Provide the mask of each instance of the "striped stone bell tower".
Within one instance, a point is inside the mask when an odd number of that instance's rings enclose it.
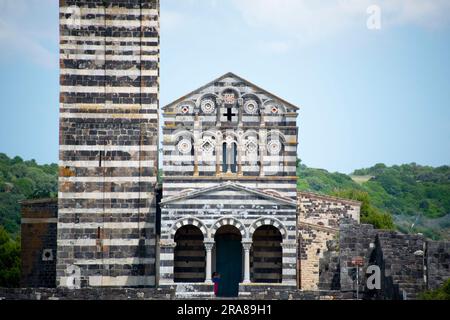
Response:
[[[77,288],[91,286],[155,286],[155,272],[156,238],[155,226],[156,216],[155,186],[157,181],[158,158],[159,40],[159,0],[60,0],[60,149],[58,235],[57,240],[57,286]]]

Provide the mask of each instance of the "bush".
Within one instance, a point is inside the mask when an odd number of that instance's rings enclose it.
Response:
[[[441,287],[435,290],[427,291],[419,295],[419,298],[423,300],[450,300],[450,277],[449,279],[443,283]]]
[[[363,191],[352,189],[347,190],[342,190],[333,192],[334,196],[355,200],[362,202],[361,207],[360,215],[362,223],[372,224],[376,229],[385,229],[390,230],[394,229],[394,222],[391,215],[387,212],[383,212],[372,205],[369,194]]]
[[[19,287],[20,283],[21,264],[20,257],[20,239],[13,240],[10,236],[2,226],[0,226],[0,287]]]

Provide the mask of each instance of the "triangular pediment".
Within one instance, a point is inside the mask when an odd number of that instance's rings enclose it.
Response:
[[[233,73],[229,72],[199,88],[198,88],[161,108],[166,111],[177,106],[182,103],[189,101],[196,101],[200,95],[201,96],[208,94],[213,94],[219,96],[224,89],[231,88],[241,92],[241,94],[252,94],[258,96],[263,100],[272,100],[285,106],[288,111],[294,112],[300,108],[275,95],[264,89],[263,89],[247,80],[238,76]]]
[[[271,201],[274,203],[282,205],[288,205],[296,207],[296,201],[292,200],[292,199],[273,194],[270,194],[261,190],[244,186],[243,185],[231,182],[227,182],[213,187],[190,191],[174,196],[169,197],[162,199],[161,204],[177,203],[189,199],[196,199],[194,198],[205,196],[211,193],[214,193],[221,190],[233,190],[238,191],[242,194],[247,194],[256,198],[260,198]]]

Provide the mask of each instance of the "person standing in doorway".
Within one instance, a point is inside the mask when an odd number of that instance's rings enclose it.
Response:
[[[214,293],[217,298],[218,292],[218,291],[220,280],[220,274],[217,272],[213,272],[212,276],[212,280],[214,284]]]

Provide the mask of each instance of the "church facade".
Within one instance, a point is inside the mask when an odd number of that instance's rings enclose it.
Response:
[[[263,289],[272,286],[279,288],[317,290],[319,282],[319,260],[326,248],[326,242],[335,236],[341,217],[359,221],[359,203],[305,193],[298,193],[296,167],[298,140],[297,120],[299,108],[233,73],[228,73],[159,109],[159,0],[60,0],[60,150],[58,199],[23,202],[22,239],[28,239],[23,245],[23,286],[52,286],[75,289],[90,287],[165,287],[181,288],[191,285],[195,290],[211,292],[213,272],[221,275],[221,296],[236,296],[252,286]],[[164,118],[163,137],[159,138],[160,110]],[[162,168],[162,181],[157,180]]]
[[[164,107],[163,148],[163,195],[161,203],[160,284],[183,282],[210,283],[212,271],[221,274],[222,283],[231,284],[230,292],[237,292],[239,283],[280,283],[296,287],[297,253],[297,205],[296,201],[297,107],[247,81],[232,73],[228,73]]]
[[[431,241],[422,236],[374,229],[372,225],[360,224],[360,202],[297,190],[296,164],[298,147],[298,107],[232,73],[225,74],[160,109],[159,100],[159,0],[60,0],[60,115],[59,188],[58,199],[23,200],[21,225],[22,287],[39,289],[0,290],[0,294],[16,299],[27,297],[34,299],[135,299],[213,297],[213,275],[220,276],[219,295],[266,299],[321,299],[326,290],[330,298],[353,299],[356,286],[352,273],[356,260],[361,266],[360,292],[368,299],[414,299],[423,290],[436,288],[449,278],[449,242]],[[369,265],[380,266],[382,288],[377,292],[363,286]],[[160,113],[165,117],[160,140]]]

